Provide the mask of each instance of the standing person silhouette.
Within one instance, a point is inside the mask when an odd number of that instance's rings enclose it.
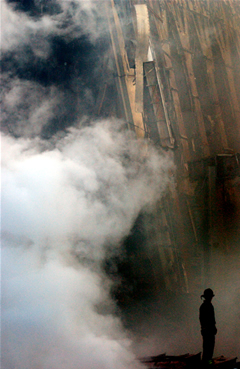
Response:
[[[201,332],[203,339],[203,348],[202,361],[203,365],[207,365],[212,364],[212,359],[214,350],[215,342],[215,336],[217,332],[215,317],[214,308],[211,302],[214,295],[213,290],[209,288],[204,291],[203,295],[201,295],[201,299],[204,299],[204,301],[200,307],[199,312],[199,316],[201,328]]]

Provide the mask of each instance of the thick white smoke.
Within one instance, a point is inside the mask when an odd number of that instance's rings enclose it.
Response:
[[[110,283],[101,268],[101,263],[108,253],[116,252],[122,240],[129,232],[139,212],[153,204],[161,195],[169,182],[169,172],[172,164],[168,157],[163,157],[151,149],[146,154],[138,142],[117,128],[120,122],[100,122],[94,126],[80,130],[73,130],[52,148],[46,149],[39,140],[15,140],[7,136],[2,136],[2,233],[3,243],[2,254],[3,276],[2,307],[2,357],[4,369],[60,368],[105,369],[115,368],[120,369],[141,368],[131,350],[131,342],[122,328],[120,320],[114,316],[114,302],[109,298]]]

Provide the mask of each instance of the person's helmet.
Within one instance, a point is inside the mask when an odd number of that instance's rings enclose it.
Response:
[[[202,297],[205,298],[210,298],[214,297],[214,294],[212,289],[210,288],[206,289],[205,288],[203,295],[201,295],[201,299]]]

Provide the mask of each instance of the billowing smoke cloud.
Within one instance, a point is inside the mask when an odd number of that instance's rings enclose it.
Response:
[[[94,114],[95,102],[98,91],[98,82],[101,64],[99,60],[109,48],[106,39],[106,22],[101,17],[102,12],[98,12],[99,2],[85,1],[34,1],[22,2],[5,0],[1,2],[2,17],[1,32],[2,60],[2,89],[1,93],[2,109],[2,129],[16,137],[33,137],[40,135],[45,138],[49,138],[59,130],[76,124],[80,117]]]
[[[141,368],[131,351],[131,342],[122,328],[120,319],[116,317],[116,307],[109,296],[111,284],[102,269],[102,262],[107,255],[118,252],[122,240],[129,232],[140,211],[148,209],[161,195],[169,182],[169,173],[171,162],[168,157],[163,157],[151,149],[147,150],[128,133],[121,131],[121,122],[109,122],[105,121],[81,130],[72,129],[67,136],[57,141],[51,146],[38,140],[15,139],[4,135],[2,139],[2,181],[3,185],[2,198],[2,231],[3,243],[2,256],[3,274],[2,309],[2,354],[4,368],[79,368],[90,369],[95,367],[107,369],[114,367],[120,369]]]
[[[21,2],[12,0],[12,1],[3,0],[1,5],[2,17],[2,50],[5,52],[26,44],[35,51],[35,55],[44,58],[48,57],[49,53],[49,48],[48,37],[55,34],[60,36],[64,36],[69,38],[75,38],[87,34],[93,42],[106,31],[106,26],[101,17],[97,12],[100,6],[99,2],[89,0],[85,1],[79,0],[67,1],[63,0],[37,1],[29,1],[24,4]]]
[[[60,141],[58,131],[75,124],[86,114],[91,114],[94,107],[94,81],[90,79],[96,72],[95,63],[98,59],[95,52],[96,45],[105,32],[105,22],[101,22],[98,10],[99,3],[88,1],[31,1],[27,2],[3,1],[1,5],[2,15],[2,129],[6,133],[2,138],[2,180],[3,184],[2,205],[2,277],[2,364],[5,369],[60,368],[109,369],[113,368],[122,369],[142,367],[135,359],[132,349],[132,344],[117,315],[117,307],[110,297],[111,282],[104,273],[102,264],[106,256],[119,252],[122,240],[129,232],[140,211],[149,206],[159,197],[169,181],[168,177],[169,160],[160,156],[155,152],[148,152],[129,136],[121,131],[121,122],[101,122],[90,128],[69,131]],[[40,137],[51,137],[57,133],[51,141],[41,141]]]

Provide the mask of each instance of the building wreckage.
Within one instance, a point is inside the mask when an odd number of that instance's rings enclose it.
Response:
[[[213,1],[209,0],[110,0],[106,5],[111,53],[103,61],[104,80],[103,87],[98,96],[97,115],[115,116],[124,120],[127,126],[140,140],[144,139],[160,149],[172,152],[176,168],[176,186],[169,187],[168,192],[162,199],[153,215],[155,219],[154,225],[149,225],[147,230],[149,246],[145,256],[151,259],[151,279],[157,289],[159,279],[163,280],[164,288],[169,291],[177,290],[186,293],[201,291],[203,287],[214,283],[216,279],[224,281],[228,268],[225,256],[232,259],[239,247],[240,235],[240,113],[240,2],[232,0]],[[198,356],[169,357],[164,354],[157,357],[150,357],[142,360],[151,367],[184,367],[194,360],[198,360]],[[236,359],[215,358],[215,367],[237,368]],[[212,269],[213,261],[220,249],[222,255],[214,265],[214,274]],[[236,270],[240,269],[239,260],[234,260]],[[147,151],[145,142],[143,152]],[[174,366],[173,361],[179,363]]]

